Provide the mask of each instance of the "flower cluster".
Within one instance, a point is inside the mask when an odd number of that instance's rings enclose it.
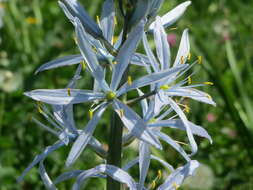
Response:
[[[194,88],[210,84],[210,82],[195,84],[191,82],[191,74],[184,78],[193,65],[202,61],[200,56],[194,63],[190,64],[191,59],[188,29],[184,30],[175,62],[171,61],[170,49],[165,28],[170,26],[181,17],[191,2],[187,1],[181,4],[163,16],[156,16],[163,2],[162,0],[139,0],[135,2],[125,10],[120,6],[122,16],[128,15],[124,25],[127,30],[123,29],[115,43],[114,36],[114,30],[116,25],[114,0],[105,0],[102,11],[101,17],[96,23],[87,13],[77,0],[60,0],[59,4],[62,9],[75,28],[76,41],[81,54],[67,56],[47,63],[41,66],[35,73],[60,67],[78,64],[76,72],[66,88],[60,89],[39,89],[24,93],[25,95],[37,101],[38,110],[48,121],[52,128],[34,118],[33,121],[41,127],[56,136],[59,140],[53,145],[48,147],[32,161],[19,178],[20,182],[31,168],[38,164],[41,177],[47,189],[57,189],[56,184],[71,178],[77,178],[72,189],[79,190],[86,179],[92,177],[104,177],[109,176],[115,180],[125,184],[132,190],[141,190],[146,189],[145,182],[151,160],[156,160],[171,171],[165,182],[156,189],[163,190],[170,190],[177,189],[186,177],[190,176],[199,165],[198,161],[190,159],[197,151],[197,144],[194,139],[194,134],[206,138],[211,142],[211,138],[204,128],[189,121],[184,112],[190,108],[182,103],[185,98],[189,98],[212,105],[215,105],[210,95]],[[119,117],[127,130],[123,137],[122,146],[127,146],[135,139],[139,141],[139,156],[121,168],[108,164],[102,164],[88,170],[77,170],[66,172],[52,181],[45,170],[44,161],[52,152],[66,145],[72,144],[71,149],[66,160],[66,166],[72,166],[87,146],[104,159],[106,159],[107,152],[93,134],[100,119],[108,107],[112,107]],[[160,140],[166,142],[182,155],[185,160],[185,165],[176,169],[165,161],[152,154],[151,147],[163,150]],[[92,104],[91,108],[87,110],[91,119],[83,129],[77,129],[74,119],[73,105],[88,102]],[[163,131],[163,127],[182,130],[186,131],[191,151],[190,155],[181,147],[180,142],[174,140]],[[94,79],[93,89],[76,89],[76,85],[81,78],[81,72],[84,68]],[[133,79],[128,70],[133,65],[144,68],[146,75]],[[139,163],[139,182],[136,181],[126,172],[133,166]],[[147,41],[147,35],[153,35],[156,48],[156,57]],[[137,91],[138,97],[128,100],[121,98],[131,91]],[[141,116],[130,107],[134,102],[136,106],[141,106],[142,112]],[[135,52],[140,42],[142,42],[145,50],[145,54]],[[143,93],[142,87],[149,88],[149,92]],[[52,107],[49,109],[44,103],[48,104]],[[150,188],[154,188],[155,181]],[[178,101],[176,97],[182,97]],[[131,11],[130,18],[128,11]]]

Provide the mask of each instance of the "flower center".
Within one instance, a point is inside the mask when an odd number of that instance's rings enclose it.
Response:
[[[109,91],[106,95],[106,99],[109,100],[113,100],[116,96],[116,95],[113,91]]]

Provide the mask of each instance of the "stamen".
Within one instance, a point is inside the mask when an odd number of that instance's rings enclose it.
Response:
[[[196,63],[201,64],[202,64],[202,56],[198,56],[198,62]]]
[[[184,58],[185,57],[181,56],[180,61],[181,64],[184,64]]]
[[[117,65],[115,64],[119,64],[115,61],[113,61],[112,64]]]
[[[214,83],[212,82],[203,82],[203,84],[210,85],[214,85]]]
[[[188,144],[183,142],[174,140],[176,143],[181,144],[187,146],[188,146]]]
[[[188,78],[188,85],[192,84],[192,80],[190,76]]]
[[[161,88],[159,89],[166,90],[167,90],[171,87],[168,85],[163,85],[159,87]]]
[[[191,53],[188,53],[187,58],[188,62],[191,58]]]
[[[149,120],[148,123],[153,123],[157,121],[155,120],[157,119],[153,118]]]
[[[71,96],[71,89],[69,88],[67,88],[68,96]]]
[[[97,14],[96,19],[96,21],[99,26],[100,24],[100,18]]]
[[[212,97],[208,94],[206,94],[207,98],[211,100],[212,100]]]
[[[170,31],[179,29],[176,27],[171,28],[169,29]]]
[[[129,75],[127,81],[128,85],[132,85],[132,77],[130,76]]]
[[[93,110],[91,108],[89,111],[89,119],[91,120],[93,117]]]

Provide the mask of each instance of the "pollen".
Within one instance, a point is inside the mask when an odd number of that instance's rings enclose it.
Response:
[[[115,64],[119,64],[115,61],[113,61],[112,64],[117,65]]]
[[[190,76],[188,78],[188,85],[192,84],[192,80]]]
[[[188,62],[191,58],[191,53],[188,53],[187,58]]]
[[[71,96],[71,89],[69,88],[67,88],[68,96]]]
[[[176,27],[172,27],[174,28],[170,28],[170,32],[171,31],[179,29]]]
[[[187,146],[188,146],[188,144],[183,142],[174,140],[176,143],[181,144]]]
[[[198,56],[198,61],[197,62],[198,64],[202,64],[202,56]]]
[[[127,81],[128,85],[132,85],[132,77],[130,76],[128,76]]]
[[[106,99],[109,100],[113,100],[116,96],[116,94],[112,91],[108,92],[106,95]]]
[[[93,117],[93,110],[91,108],[88,113],[89,115],[89,116],[90,121]]]
[[[40,105],[38,105],[37,108],[39,113],[42,114],[44,113],[43,110],[42,110]]]
[[[181,64],[184,64],[184,58],[185,57],[181,56],[180,61]]]
[[[153,123],[157,121],[155,120],[157,119],[153,118],[149,120],[149,123]]]
[[[202,84],[209,85],[214,85],[214,83],[212,82],[205,82]]]
[[[166,90],[167,90],[171,87],[168,85],[163,85],[159,87],[161,88],[159,89]]]
[[[38,22],[38,20],[34,17],[27,17],[25,21],[29,24],[37,24]]]

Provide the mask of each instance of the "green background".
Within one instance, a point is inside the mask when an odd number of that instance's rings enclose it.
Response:
[[[210,94],[217,103],[217,107],[213,107],[196,102],[190,101],[191,110],[188,116],[190,120],[205,127],[213,138],[214,142],[211,146],[207,140],[197,138],[199,145],[199,152],[194,158],[204,164],[197,172],[197,176],[186,181],[182,189],[220,190],[218,189],[249,190],[253,189],[253,150],[252,146],[253,114],[252,100],[253,96],[253,69],[252,65],[253,57],[253,41],[252,37],[253,27],[253,1],[249,0],[240,1],[236,0],[214,0],[210,1],[194,0],[181,20],[172,26],[178,28],[174,30],[167,30],[168,34],[175,34],[177,38],[177,44],[171,49],[174,58],[183,28],[190,28],[192,60],[196,59],[199,55],[203,56],[203,64],[196,67],[197,72],[192,81],[214,81],[214,86],[202,88]],[[0,190],[13,190],[17,189],[32,190],[46,189],[41,182],[36,168],[32,169],[26,177],[24,182],[17,184],[16,179],[37,154],[57,140],[54,136],[40,129],[29,119],[33,116],[44,121],[37,111],[32,100],[23,96],[23,92],[38,88],[63,88],[74,73],[75,66],[48,71],[37,75],[33,74],[36,68],[42,64],[58,57],[78,52],[74,40],[74,29],[58,6],[57,1],[47,0],[9,0],[0,4],[0,15],[5,12],[3,19],[4,25],[0,30]],[[67,170],[63,165],[71,146],[60,149],[46,160],[46,167],[50,176],[55,177]],[[97,156],[87,149],[73,168],[86,169],[91,168],[102,161]],[[175,166],[183,165],[182,158],[173,150],[166,145],[163,152],[154,152]],[[107,142],[109,114],[107,112],[98,126],[95,134],[97,138],[106,144]],[[83,104],[76,107],[78,125],[81,129],[88,121],[88,105]],[[80,0],[93,18],[100,14],[102,0],[94,0],[90,3]],[[87,184],[89,190],[104,189],[105,181],[100,179],[91,179]],[[160,12],[160,16],[183,1],[174,0],[166,0]],[[124,163],[137,155],[135,143],[124,151]],[[151,183],[161,166],[156,163],[152,163],[147,182]],[[83,72],[83,78],[80,86],[89,88],[92,84],[90,76]],[[185,133],[169,132],[172,137],[184,140]],[[70,189],[73,180],[59,185],[59,189]],[[138,168],[136,167],[130,172],[133,176],[138,177]],[[32,24],[28,22],[30,18],[36,18],[36,23]],[[165,178],[167,172],[162,170]]]

